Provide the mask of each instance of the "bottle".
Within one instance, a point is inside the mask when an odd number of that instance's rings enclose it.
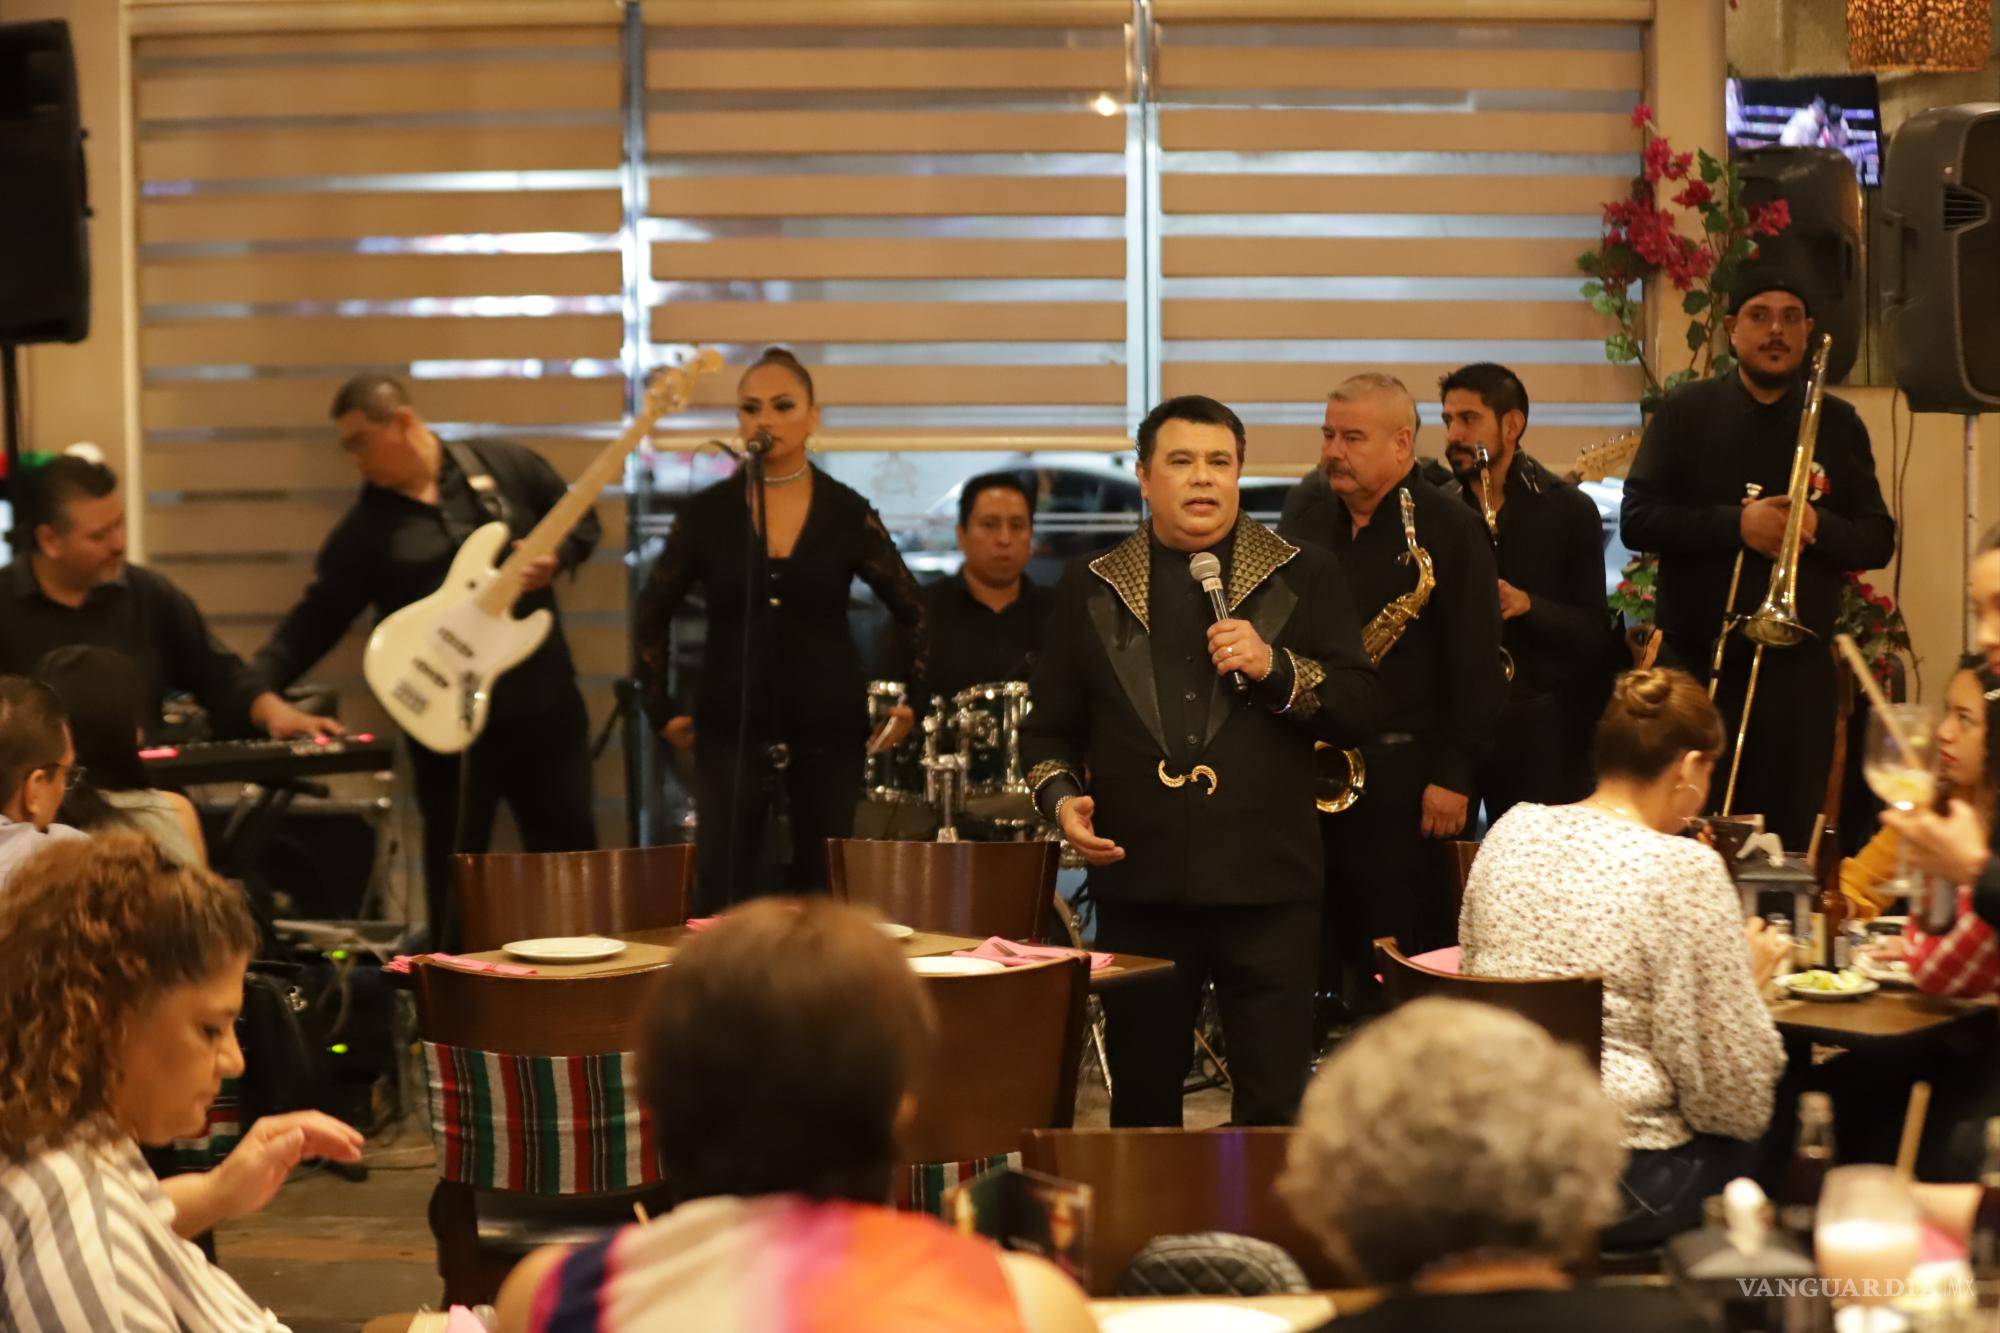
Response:
[[[1811,1253],[1817,1204],[1826,1175],[1836,1161],[1831,1100],[1825,1092],[1807,1092],[1800,1095],[1797,1135],[1793,1153],[1785,1174],[1778,1210],[1779,1228]]]
[[[1988,1281],[2000,1278],[2000,1115],[1986,1120],[1984,1160],[1980,1174],[1981,1197],[1972,1227],[1968,1257],[1977,1280]]]
[[[1819,903],[1820,931],[1815,943],[1814,966],[1837,972],[1849,964],[1847,930],[1850,908],[1840,885],[1841,856],[1833,825],[1827,825],[1819,844],[1817,865],[1813,868],[1820,886]]]
[[[1918,875],[1922,886],[1921,900],[1923,905],[1921,927],[1926,934],[1936,936],[1948,934],[1956,923],[1958,908],[1958,888],[1943,876]]]

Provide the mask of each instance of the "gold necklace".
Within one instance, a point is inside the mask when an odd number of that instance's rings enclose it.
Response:
[[[801,463],[799,468],[793,472],[780,477],[765,477],[765,486],[780,486],[789,484],[798,480],[810,469],[810,460]]]

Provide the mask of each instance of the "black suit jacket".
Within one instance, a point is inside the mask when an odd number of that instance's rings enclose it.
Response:
[[[1375,733],[1380,721],[1379,682],[1361,647],[1358,623],[1336,560],[1323,551],[1293,545],[1247,517],[1239,518],[1226,594],[1235,617],[1248,620],[1277,652],[1272,677],[1241,700],[1218,678],[1211,682],[1205,736],[1186,775],[1175,770],[1162,728],[1148,628],[1149,547],[1144,529],[1097,558],[1072,562],[1058,586],[1042,654],[1031,679],[1033,707],[1023,726],[1023,752],[1038,803],[1046,814],[1060,796],[1087,790],[1095,799],[1095,829],[1124,848],[1124,860],[1090,869],[1090,890],[1104,901],[1207,905],[1251,905],[1318,900],[1323,891],[1321,843],[1314,801],[1316,739],[1347,746]]]

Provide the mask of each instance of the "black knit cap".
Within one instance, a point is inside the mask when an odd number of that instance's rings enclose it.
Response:
[[[1783,291],[1797,297],[1804,306],[1808,317],[1812,314],[1813,296],[1810,284],[1802,277],[1791,270],[1773,265],[1749,265],[1741,271],[1730,295],[1728,313],[1732,315],[1739,313],[1742,306],[1758,295],[1773,291]]]

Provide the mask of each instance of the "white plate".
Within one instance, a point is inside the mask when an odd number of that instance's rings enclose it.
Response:
[[[1790,974],[1778,979],[1779,984],[1795,998],[1819,1002],[1838,1002],[1854,1000],[1875,992],[1881,988],[1877,981],[1864,979],[1865,985],[1849,990],[1841,991],[1823,991],[1807,986],[1793,985],[1794,978],[1803,974]]]
[[[1289,1333],[1294,1327],[1292,1322],[1276,1314],[1248,1307],[1202,1302],[1182,1305],[1162,1304],[1119,1311],[1100,1317],[1098,1326],[1102,1333]]]
[[[986,959],[948,955],[933,955],[910,958],[908,962],[912,970],[919,975],[947,976],[956,975],[974,975],[1004,971],[1004,966],[998,962]]]
[[[554,963],[582,963],[615,957],[626,950],[626,942],[601,936],[580,936],[576,937],[550,937],[513,941],[502,946],[504,952],[527,960]]]
[[[879,922],[875,924],[877,929],[890,938],[898,940],[910,938],[915,933],[913,928],[906,925],[890,922]]]
[[[1914,988],[1916,984],[1907,964],[1900,962],[1894,965],[1883,965],[1863,956],[1857,956],[1853,963],[1853,969],[1864,977],[1887,986],[1906,988]]]

